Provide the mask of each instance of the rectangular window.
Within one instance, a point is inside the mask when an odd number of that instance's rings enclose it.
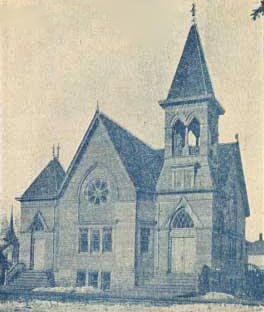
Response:
[[[99,252],[100,250],[100,231],[98,230],[92,230],[91,233],[91,252]]]
[[[103,231],[103,252],[111,252],[112,250],[112,229],[110,228],[104,228]]]
[[[109,290],[110,289],[111,279],[111,273],[109,272],[102,272],[101,275],[101,289],[105,291],[105,290]]]
[[[82,229],[80,230],[79,245],[79,251],[82,252],[88,252],[88,230],[86,229]]]
[[[86,272],[84,271],[77,271],[76,284],[77,287],[81,287],[85,286],[86,278]]]
[[[98,272],[89,272],[88,277],[88,285],[94,287],[94,288],[98,288]]]
[[[140,248],[141,254],[146,253],[148,253],[149,247],[149,241],[150,229],[148,228],[141,228],[140,237]]]

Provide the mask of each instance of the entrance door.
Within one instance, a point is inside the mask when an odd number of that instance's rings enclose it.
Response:
[[[38,270],[42,270],[44,268],[44,264],[45,248],[45,240],[43,239],[35,239],[34,246],[34,269]]]
[[[193,237],[172,237],[172,241],[171,262],[171,271],[177,273],[190,273],[194,271],[195,257],[196,253],[195,244],[195,238]]]

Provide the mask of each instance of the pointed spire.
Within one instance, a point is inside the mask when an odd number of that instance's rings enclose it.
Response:
[[[13,211],[13,204],[12,206],[10,218],[10,222],[9,227],[5,235],[4,240],[9,244],[15,244],[17,243],[17,239],[14,228]]]
[[[197,27],[195,23],[191,27],[188,36],[177,70],[170,88],[167,100],[182,99],[209,96],[214,94],[208,70]],[[192,10],[193,17],[195,17],[195,4]]]

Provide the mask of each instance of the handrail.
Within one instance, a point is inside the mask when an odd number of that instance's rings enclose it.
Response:
[[[17,273],[21,273],[22,272],[26,269],[26,265],[22,263],[16,263],[18,264],[14,264],[7,272],[6,277],[6,284],[8,284]]]

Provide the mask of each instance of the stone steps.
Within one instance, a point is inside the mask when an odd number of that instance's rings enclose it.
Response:
[[[10,282],[9,286],[15,287],[21,289],[32,289],[38,287],[47,287],[51,286],[46,272],[36,271],[27,270],[27,271],[22,272],[18,277],[11,282]]]
[[[183,295],[197,292],[198,284],[198,276],[195,274],[188,274],[182,273],[177,274],[175,273],[169,273],[167,274],[163,274],[155,275],[151,280],[145,280],[143,285],[136,287],[144,291],[149,292],[154,294],[159,292],[176,295]]]

